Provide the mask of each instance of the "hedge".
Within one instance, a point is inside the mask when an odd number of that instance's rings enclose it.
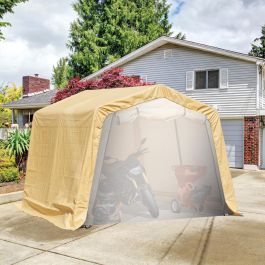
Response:
[[[9,157],[6,152],[3,148],[2,146],[2,143],[0,141],[0,145],[2,148],[0,148],[0,183],[5,182],[18,181],[19,179],[19,172],[17,167],[15,163],[14,157]]]

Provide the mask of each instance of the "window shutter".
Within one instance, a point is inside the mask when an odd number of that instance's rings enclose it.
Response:
[[[186,89],[187,91],[194,90],[194,71],[190,71],[186,72]]]
[[[227,68],[224,68],[220,69],[220,88],[222,89],[224,88],[228,88],[228,70]]]

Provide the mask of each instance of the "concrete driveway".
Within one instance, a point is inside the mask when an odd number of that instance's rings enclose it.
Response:
[[[235,217],[231,216],[175,220],[132,224],[121,224],[106,226],[99,226],[88,230],[82,229],[73,232],[60,229],[39,218],[32,217],[21,212],[16,208],[14,203],[0,205],[0,265],[15,264],[53,264],[102,264],[106,265],[113,264],[216,264],[246,265],[265,264],[265,171],[253,172],[233,171],[235,190],[240,212],[244,213],[244,217]]]

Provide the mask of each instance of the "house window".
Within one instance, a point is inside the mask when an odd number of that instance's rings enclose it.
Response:
[[[195,89],[199,89],[214,88],[219,88],[219,70],[206,70],[202,71],[196,71],[195,74]]]

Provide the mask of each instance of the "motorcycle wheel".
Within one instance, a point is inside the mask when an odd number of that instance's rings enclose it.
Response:
[[[150,188],[150,187],[147,186],[141,190],[142,200],[144,205],[146,206],[152,217],[157,218],[159,215],[159,209],[156,202],[155,198]]]
[[[176,199],[175,199],[171,201],[171,208],[172,212],[176,213],[180,213],[181,210],[181,206],[178,200]]]

